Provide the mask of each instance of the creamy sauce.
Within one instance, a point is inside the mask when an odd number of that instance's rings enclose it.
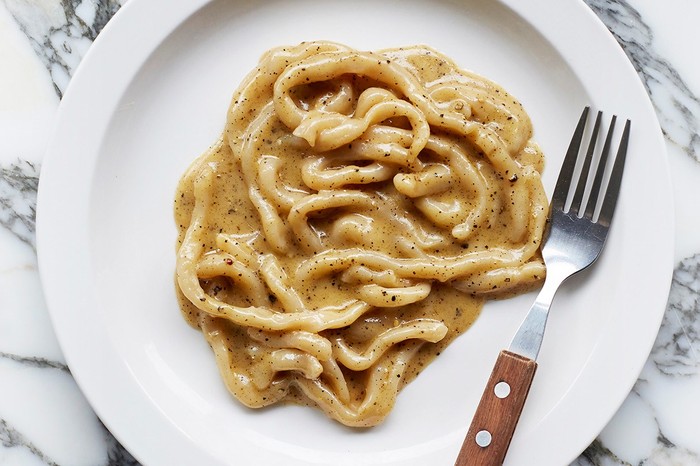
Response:
[[[544,269],[538,251],[545,220],[546,202],[540,178],[544,157],[531,139],[531,122],[519,103],[497,84],[457,68],[451,60],[425,46],[370,53],[356,51],[341,45],[319,42],[268,51],[233,97],[222,138],[194,162],[180,182],[175,201],[175,217],[179,227],[177,280],[182,313],[191,325],[201,329],[214,351],[225,383],[233,395],[248,407],[260,407],[284,400],[317,406],[333,418],[351,427],[380,424],[392,408],[397,393],[453,340],[473,323],[487,298],[512,295],[543,279]]]

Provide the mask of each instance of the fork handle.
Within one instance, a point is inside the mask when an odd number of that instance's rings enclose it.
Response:
[[[456,461],[455,466],[500,466],[503,462],[528,394],[538,364],[533,360],[503,349],[498,357]]]

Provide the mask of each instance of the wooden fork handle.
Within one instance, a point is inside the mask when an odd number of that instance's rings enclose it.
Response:
[[[528,394],[537,366],[536,361],[503,349],[498,357],[456,461],[455,466],[500,466],[503,462]]]

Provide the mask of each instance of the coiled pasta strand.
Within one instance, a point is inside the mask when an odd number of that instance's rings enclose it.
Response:
[[[309,42],[267,51],[233,96],[221,138],[191,165],[180,182],[175,207],[179,229],[176,276],[183,314],[192,325],[199,327],[211,347],[226,388],[247,407],[262,407],[284,400],[315,405],[333,419],[350,426],[371,426],[380,423],[392,408],[399,390],[475,320],[485,299],[510,295],[537,284],[546,274],[538,251],[546,221],[547,202],[540,176],[544,159],[532,137],[532,126],[522,106],[500,86],[456,66],[451,60],[424,45],[369,53],[330,42]]]

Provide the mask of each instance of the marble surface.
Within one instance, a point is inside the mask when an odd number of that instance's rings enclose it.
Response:
[[[0,0],[0,465],[134,465],[139,464],[104,427],[91,410],[71,376],[51,328],[38,277],[34,239],[36,194],[43,153],[59,101],[77,65],[103,27],[126,0]],[[676,265],[665,317],[651,354],[631,393],[609,424],[573,464],[578,466],[601,465],[700,465],[700,239],[700,124],[700,66],[696,50],[700,42],[700,2],[689,0],[585,0],[621,44],[643,80],[656,109],[667,142],[675,199],[676,227]]]

